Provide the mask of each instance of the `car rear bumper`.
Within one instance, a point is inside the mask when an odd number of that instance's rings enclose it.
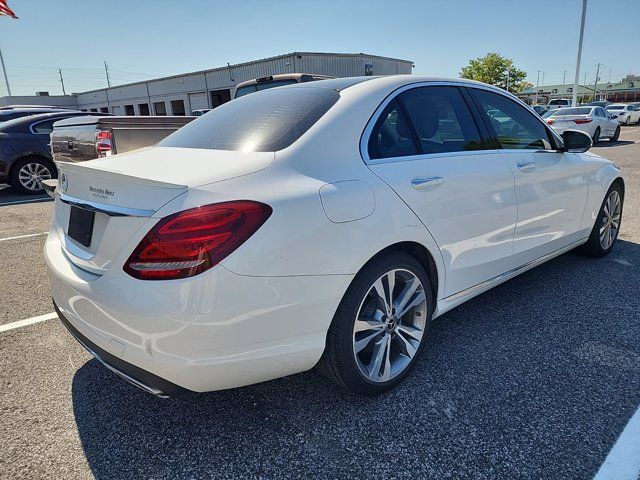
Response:
[[[141,389],[147,392],[163,398],[180,396],[190,391],[160,377],[126,362],[103,349],[94,343],[77,330],[65,317],[54,302],[54,307],[61,322],[79,343],[102,364],[128,382]]]
[[[67,258],[55,231],[49,235],[45,244],[45,257],[52,297],[61,318],[75,337],[102,362],[133,383],[152,393],[170,395],[183,389],[200,392],[238,387],[309,370],[316,364],[323,352],[328,328],[340,300],[353,275],[331,275],[284,277],[252,277],[235,274],[221,265],[190,279],[170,281],[144,281],[129,277],[115,264],[102,276],[92,274],[77,267]]]

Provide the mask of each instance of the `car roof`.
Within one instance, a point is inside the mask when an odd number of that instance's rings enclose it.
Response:
[[[54,119],[60,117],[76,116],[87,115],[87,112],[73,111],[62,111],[60,112],[54,112],[25,116],[6,121],[7,122],[0,123],[0,131],[33,123],[50,119]]]

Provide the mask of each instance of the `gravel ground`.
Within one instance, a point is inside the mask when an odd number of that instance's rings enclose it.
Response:
[[[619,163],[626,174],[627,189],[621,238],[610,256],[594,260],[570,252],[474,299],[436,320],[424,353],[413,372],[397,390],[376,398],[361,398],[344,392],[313,372],[233,390],[164,401],[134,389],[91,359],[55,320],[0,333],[0,477],[7,478],[427,478],[583,479],[592,478],[640,401],[640,127],[624,128],[618,144],[602,143],[593,150]],[[51,312],[41,251],[43,236],[0,243],[0,324]],[[0,207],[0,238],[47,230],[53,204],[43,203]],[[0,206],[11,195],[0,190]]]

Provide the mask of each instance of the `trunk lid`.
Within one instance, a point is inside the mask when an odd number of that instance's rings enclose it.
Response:
[[[66,255],[77,266],[97,274],[104,274],[114,261],[123,254],[123,249],[132,250],[157,220],[154,214],[167,203],[192,188],[252,173],[267,167],[274,159],[274,152],[254,152],[250,153],[182,148],[152,147],[133,152],[79,163],[60,162],[59,189],[61,194],[56,203],[54,224]]]

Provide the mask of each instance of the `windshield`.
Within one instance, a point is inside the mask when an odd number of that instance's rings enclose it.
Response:
[[[608,108],[606,109],[610,110],[621,110],[625,109],[626,106],[622,105],[614,105],[606,107]]]
[[[558,110],[556,110],[553,114],[553,116],[558,116],[581,115],[587,115],[591,113],[592,108],[588,107],[589,108],[566,108]]]
[[[570,101],[566,100],[553,100],[549,102],[549,105],[568,105]]]
[[[293,143],[324,115],[339,99],[338,92],[330,88],[302,87],[269,90],[239,98],[227,103],[196,119],[167,137],[158,144],[159,147],[175,147],[241,151],[250,152],[278,151],[287,147]]]

